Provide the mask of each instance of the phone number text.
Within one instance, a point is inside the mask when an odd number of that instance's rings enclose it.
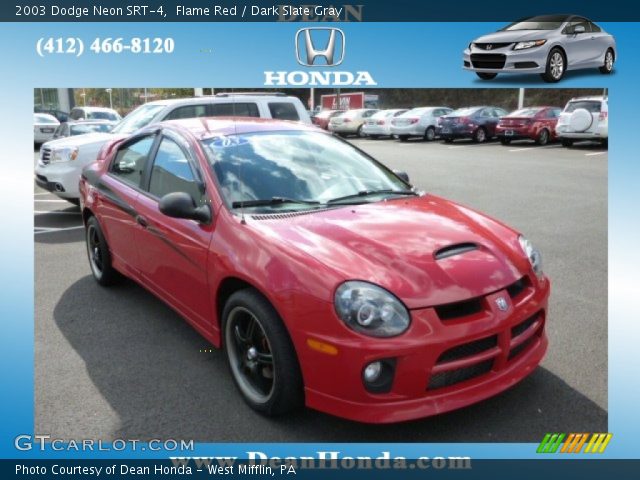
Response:
[[[174,52],[175,46],[174,38],[168,37],[135,37],[131,38],[115,37],[96,38],[88,42],[78,37],[41,37],[36,43],[36,51],[39,56],[44,57],[49,55],[64,54],[79,57],[85,53],[87,43],[89,46],[89,52],[96,54],[120,54],[124,53],[139,54],[170,54]]]

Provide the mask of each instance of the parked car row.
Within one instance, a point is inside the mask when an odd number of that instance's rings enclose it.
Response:
[[[572,98],[563,109],[555,106],[533,106],[519,109],[510,113],[498,106],[476,106],[453,109],[441,106],[432,106],[409,109],[388,109],[384,110],[366,109],[357,109],[345,111],[328,110],[319,113],[314,119],[314,124],[344,137],[351,135],[376,139],[381,137],[394,138],[405,141],[411,138],[421,138],[428,142],[439,138],[448,144],[458,139],[469,139],[477,143],[498,139],[504,145],[509,145],[514,140],[531,140],[542,146],[559,139],[567,148],[577,140],[594,140],[606,145],[608,141],[608,99],[602,96]]]
[[[108,131],[121,121],[122,117],[114,109],[102,107],[74,107],[69,114],[58,110],[47,110],[39,108],[35,108],[34,117],[34,144],[40,145],[50,140],[65,137],[87,133],[94,131]]]

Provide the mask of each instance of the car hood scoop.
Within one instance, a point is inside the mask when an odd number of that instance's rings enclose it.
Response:
[[[341,278],[368,281],[382,286],[402,299],[410,309],[449,303],[480,296],[503,288],[522,277],[524,266],[513,245],[518,243],[516,233],[489,218],[435,196],[412,197],[316,212],[312,214],[285,218],[262,219],[250,223],[271,241],[276,241],[284,248],[295,248],[314,258]]]

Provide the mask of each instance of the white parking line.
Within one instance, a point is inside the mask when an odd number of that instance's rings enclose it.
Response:
[[[81,225],[79,226],[70,227],[62,228],[52,228],[36,227],[34,233],[34,235],[40,234],[51,233],[55,233],[61,231],[66,231],[79,229],[83,229],[85,225]]]
[[[37,192],[39,193],[34,193],[35,196],[48,195],[52,195],[51,193],[47,192]]]
[[[535,149],[535,147],[523,147],[525,148],[510,149],[507,151],[512,152],[518,152],[530,150]]]
[[[465,146],[459,145],[457,146],[449,146],[446,148],[451,149],[456,149],[465,148]]]
[[[77,211],[70,211],[72,212],[66,211],[48,211],[36,210],[35,209],[34,214],[39,215],[57,214],[70,215],[80,215],[81,212]]]
[[[54,203],[70,203],[65,200],[57,199],[34,199],[35,202]]]
[[[585,154],[585,156],[594,156],[603,155],[609,153],[606,151],[602,152],[594,152]]]

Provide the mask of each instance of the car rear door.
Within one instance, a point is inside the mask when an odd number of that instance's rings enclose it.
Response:
[[[206,225],[192,220],[167,217],[159,211],[159,201],[166,193],[185,192],[191,195],[195,202],[201,205],[209,202],[196,159],[196,155],[186,140],[174,133],[165,131],[161,136],[154,158],[149,161],[143,182],[143,192],[139,195],[136,207],[139,217],[139,225],[136,231],[136,244],[138,248],[138,267],[145,282],[158,294],[189,319],[205,330],[210,330],[213,309],[212,297],[208,289],[207,260],[214,224]]]

